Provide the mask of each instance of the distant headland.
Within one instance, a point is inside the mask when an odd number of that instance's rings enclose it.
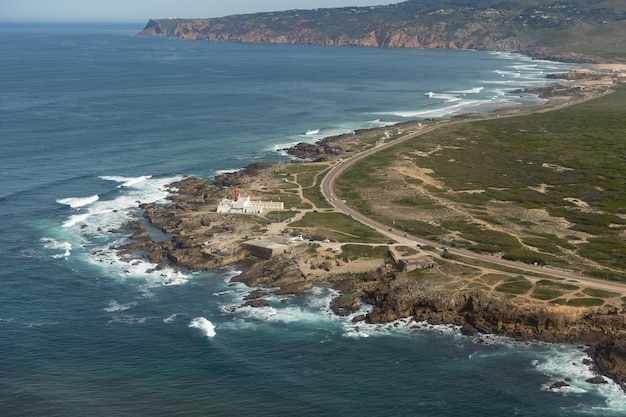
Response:
[[[409,0],[401,3],[381,6],[285,11],[238,15],[205,19],[151,19],[140,33],[141,36],[164,36],[182,39],[235,42],[405,48],[427,48],[470,49],[515,52],[538,58],[572,62],[626,62],[626,53],[623,48],[626,38],[626,4],[620,0],[605,0],[601,2],[590,2],[583,0],[572,0],[565,3],[542,4],[538,1],[524,0],[504,3],[494,0],[446,0],[436,1]]]

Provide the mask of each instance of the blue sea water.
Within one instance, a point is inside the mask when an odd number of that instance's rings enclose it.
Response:
[[[564,416],[625,415],[626,398],[614,383],[595,387],[584,380],[594,375],[584,363],[584,346],[517,343],[503,338],[483,337],[487,343],[460,335],[456,329],[402,321],[388,325],[358,325],[330,313],[331,290],[319,287],[304,297],[271,300],[271,308],[238,308],[250,288],[228,282],[238,271],[227,269],[199,273],[156,271],[147,261],[122,259],[109,248],[127,237],[115,232],[137,209],[138,202],[161,201],[168,195],[163,186],[184,175],[210,177],[221,171],[238,169],[252,162],[288,160],[280,150],[295,142],[408,120],[445,116],[539,102],[536,97],[511,93],[515,88],[548,84],[545,74],[571,68],[565,64],[533,60],[517,55],[469,51],[406,50],[194,42],[135,37],[142,24],[0,24],[0,315],[0,416],[280,416]],[[551,383],[569,378],[570,388],[549,390]],[[319,135],[302,135],[307,130],[320,130]]]

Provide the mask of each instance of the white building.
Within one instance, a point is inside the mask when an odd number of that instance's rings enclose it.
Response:
[[[254,214],[260,214],[265,210],[281,210],[285,208],[283,202],[279,202],[255,200],[251,200],[250,196],[244,197],[237,196],[237,199],[223,199],[219,204],[217,208],[217,213],[231,213]]]

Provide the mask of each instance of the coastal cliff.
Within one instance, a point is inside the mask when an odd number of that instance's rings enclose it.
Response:
[[[527,0],[512,3],[470,0],[454,1],[450,0],[434,1],[409,0],[401,3],[384,6],[305,10],[294,10],[203,19],[151,19],[140,33],[141,36],[166,36],[180,39],[256,43],[305,44],[337,46],[468,49],[517,52],[543,58],[588,62],[601,57],[615,59],[623,54],[620,45],[626,34],[624,19],[626,12],[625,6],[616,0],[606,0],[598,4],[575,0],[561,5]]]

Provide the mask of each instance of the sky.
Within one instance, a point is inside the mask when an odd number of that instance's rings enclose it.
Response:
[[[146,21],[151,18],[177,17],[182,18],[202,18],[226,16],[226,15],[297,9],[307,9],[354,6],[384,5],[399,2],[403,0],[243,0],[0,0],[0,21],[15,20],[90,20],[109,20]]]

